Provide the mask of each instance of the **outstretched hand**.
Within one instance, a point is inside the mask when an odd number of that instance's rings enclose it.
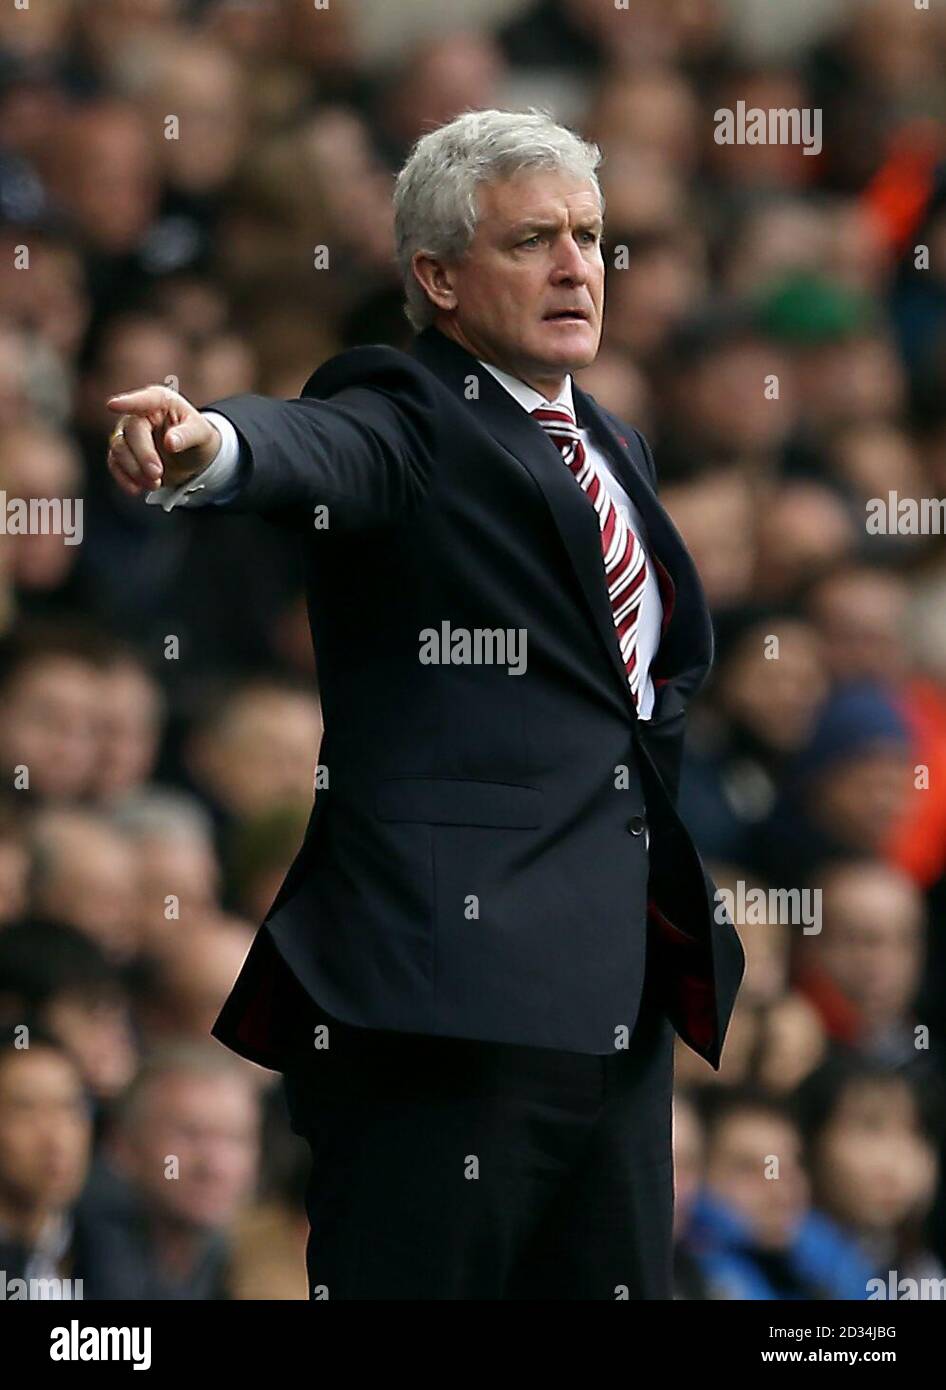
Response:
[[[107,462],[109,470],[119,487],[129,496],[139,496],[162,485],[177,487],[203,471],[215,458],[221,443],[220,432],[198,409],[177,392],[164,385],[153,385],[108,398],[107,407],[121,416],[110,438]]]

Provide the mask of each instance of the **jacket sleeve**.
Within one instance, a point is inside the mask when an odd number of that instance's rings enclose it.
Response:
[[[429,385],[413,373],[402,371],[382,384],[348,386],[325,400],[309,394],[288,401],[250,394],[226,398],[204,407],[224,414],[235,426],[241,445],[240,482],[235,492],[209,504],[209,509],[257,513],[304,529],[312,527],[315,508],[324,509],[321,524],[329,530],[351,530],[386,525],[406,518],[424,502],[430,484],[436,452],[437,406]]]

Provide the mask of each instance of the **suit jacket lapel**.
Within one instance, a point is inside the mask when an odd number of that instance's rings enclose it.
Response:
[[[616,676],[628,713],[637,718],[618,644],[602,564],[598,518],[547,434],[470,353],[432,327],[415,337],[412,354],[461,398],[491,435],[532,476],[543,495],[562,540],[594,624]],[[645,521],[651,545],[686,554],[679,537],[648,484],[592,399],[573,387],[579,424],[593,431]],[[667,639],[678,620],[680,566],[675,556],[673,566],[661,555],[679,592],[674,617],[663,636]],[[478,389],[472,400],[468,386],[472,377]],[[695,653],[690,650],[685,659],[692,665]],[[663,639],[659,655],[665,656]]]
[[[648,479],[633,462],[627,441],[620,438],[597,403],[573,383],[573,395],[578,423],[592,434],[644,521],[649,550],[666,569],[673,584],[674,600],[671,618],[662,634],[660,645],[651,668],[652,679],[675,679],[687,672],[697,682],[712,664],[713,644],[712,626],[701,580],[680,534],[656,495]]]

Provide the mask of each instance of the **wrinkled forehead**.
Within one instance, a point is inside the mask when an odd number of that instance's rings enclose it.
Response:
[[[602,216],[601,201],[595,184],[588,178],[558,170],[540,168],[523,170],[508,176],[482,181],[477,188],[478,227],[484,225],[494,228],[505,228],[534,219],[559,224],[596,221],[600,225]]]

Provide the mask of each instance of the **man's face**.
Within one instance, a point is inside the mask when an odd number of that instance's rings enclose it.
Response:
[[[809,1195],[808,1182],[802,1163],[800,1138],[793,1125],[765,1114],[746,1111],[729,1117],[722,1125],[710,1149],[706,1178],[710,1191],[730,1206],[747,1225],[756,1244],[770,1250],[784,1249],[790,1242],[807,1208]],[[778,1157],[777,1177],[767,1168],[768,1156]]]
[[[601,335],[604,292],[604,267],[601,250],[601,218],[597,194],[592,183],[558,171],[532,170],[478,188],[480,219],[471,245],[459,265],[442,266],[432,277],[440,310],[437,325],[477,356],[541,389],[543,384],[557,389],[565,374],[590,364],[596,356]]]
[[[18,1212],[59,1209],[73,1203],[86,1178],[92,1129],[86,1101],[75,1065],[60,1054],[42,1045],[17,1054],[6,1052],[0,1072],[0,1196]]]
[[[135,1184],[158,1212],[175,1224],[201,1229],[222,1227],[231,1221],[254,1188],[259,1155],[259,1126],[258,1099],[251,1084],[242,1075],[229,1079],[174,1073],[155,1082],[135,1123],[117,1138],[115,1157],[122,1172]],[[167,1159],[172,1154],[179,1160],[179,1177],[169,1180]]]

